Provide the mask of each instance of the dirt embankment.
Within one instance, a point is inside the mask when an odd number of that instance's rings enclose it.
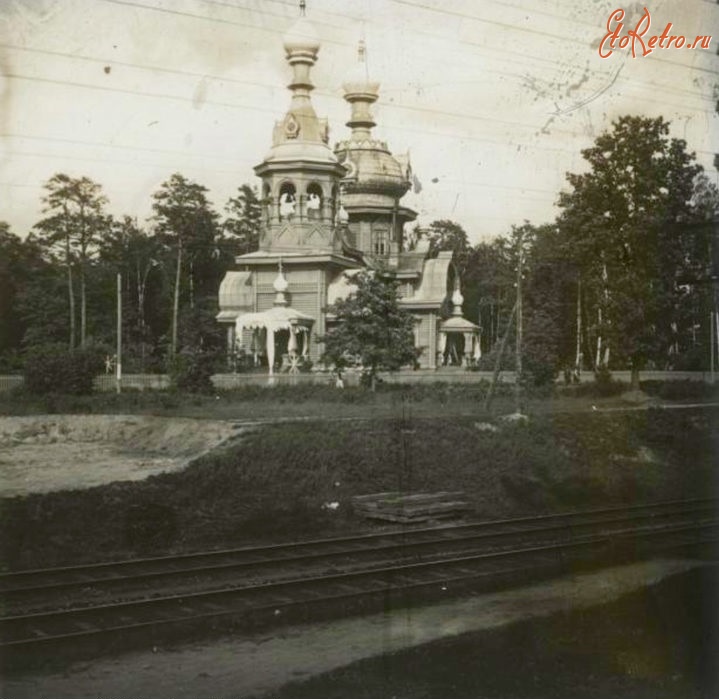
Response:
[[[233,433],[232,423],[221,423],[216,433],[210,421],[150,418],[101,418],[109,433],[106,442],[74,442],[66,435],[54,442],[52,429],[27,436],[25,447],[38,449],[43,459],[37,466],[22,468],[7,453],[22,454],[22,440],[5,452],[16,493],[31,492],[25,496],[2,498],[0,510],[0,562],[10,569],[56,565],[293,539],[341,535],[371,526],[354,514],[350,503],[355,495],[391,491],[412,492],[463,491],[477,518],[492,519],[621,504],[699,497],[714,492],[719,409],[694,410],[543,416],[535,416],[525,425],[497,425],[488,430],[473,417],[301,421],[245,426],[242,436],[181,468],[187,461]],[[72,445],[77,451],[61,458],[62,445]],[[101,456],[116,459],[103,465]],[[326,503],[339,503],[331,511]]]
[[[236,435],[239,430],[231,422],[145,416],[99,415],[52,415],[25,417],[0,417],[0,493],[3,497],[88,488],[116,481],[137,481],[162,472],[178,471],[194,459]]]

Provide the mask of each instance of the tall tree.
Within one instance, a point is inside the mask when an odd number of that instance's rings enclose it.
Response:
[[[464,309],[465,316],[474,322],[478,323],[482,331],[481,339],[483,352],[488,352],[500,341],[514,303],[515,265],[510,242],[504,236],[489,242],[480,242],[470,250],[462,281],[462,292],[465,298]]]
[[[223,229],[231,241],[236,245],[235,254],[244,254],[258,250],[261,224],[261,205],[256,189],[246,183],[239,187],[235,197],[230,198],[225,208],[227,216],[223,224]]]
[[[396,370],[405,365],[413,364],[418,357],[414,344],[414,319],[411,314],[400,307],[398,290],[395,282],[363,270],[352,278],[352,284],[358,288],[348,298],[338,301],[326,310],[335,317],[336,322],[321,340],[325,345],[323,361],[330,362],[340,369],[354,362],[360,363],[371,386],[374,391],[378,370]]]
[[[555,225],[545,225],[536,227],[524,224],[526,238],[532,242],[525,257],[523,292],[524,299],[522,305],[524,317],[523,348],[525,379],[537,385],[552,382],[561,367],[569,368],[575,361],[577,274]]]
[[[468,254],[471,248],[466,231],[460,224],[450,220],[434,220],[426,230],[422,231],[423,236],[429,241],[429,257],[436,257],[440,251],[450,251],[454,252],[453,261],[461,275],[466,266]]]
[[[666,357],[675,332],[681,288],[678,279],[686,268],[694,264],[687,237],[668,224],[695,221],[697,208],[693,205],[694,183],[702,170],[683,140],[669,137],[669,124],[660,117],[654,119],[624,116],[615,121],[612,129],[598,137],[594,145],[581,153],[590,167],[586,173],[566,175],[572,190],[560,194],[559,205],[562,210],[559,224],[581,273],[583,287],[592,297],[596,312],[599,337],[610,343],[613,351],[626,358],[631,365],[633,386],[638,387],[639,371],[648,358],[659,361]],[[606,352],[598,352],[600,362],[607,357]]]
[[[170,266],[170,260],[165,260],[167,250],[156,234],[149,232],[139,225],[136,219],[124,215],[120,220],[114,221],[110,232],[105,238],[98,254],[99,276],[107,297],[115,300],[116,276],[118,272],[122,274],[123,310],[123,334],[124,362],[127,367],[135,366],[144,373],[146,369],[146,359],[162,333],[167,329],[167,313],[169,302],[166,286],[165,268]],[[112,315],[112,305],[105,311]]]
[[[196,279],[200,279],[201,284],[208,284],[208,275],[200,273],[196,276],[197,267],[211,266],[217,230],[217,215],[213,210],[207,198],[207,190],[204,186],[188,180],[179,173],[174,173],[153,196],[154,219],[157,223],[159,232],[170,248],[174,250],[175,266],[170,345],[170,355],[174,356],[177,351],[181,285],[183,276],[183,265],[187,255],[189,271],[189,293],[190,305],[193,306],[196,292]]]
[[[78,266],[80,291],[80,346],[85,347],[87,335],[87,303],[86,282],[88,263],[103,233],[109,227],[109,218],[103,211],[108,199],[103,195],[101,186],[87,177],[73,178],[63,173],[58,173],[49,179],[45,186],[47,193],[43,198],[45,218],[36,224],[36,228],[48,246],[59,251],[66,269],[70,320],[70,331],[69,344],[72,349],[75,345],[76,334],[75,301],[73,279],[73,267]]]
[[[10,357],[19,351],[30,323],[23,309],[22,300],[29,286],[46,276],[50,266],[43,258],[41,248],[32,237],[23,239],[13,233],[7,223],[0,221],[0,356]]]

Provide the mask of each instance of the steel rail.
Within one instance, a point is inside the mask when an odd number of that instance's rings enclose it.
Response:
[[[713,498],[584,511],[425,528],[396,530],[346,537],[332,538],[186,554],[56,568],[30,570],[0,574],[0,593],[8,597],[30,593],[49,592],[76,587],[111,585],[196,574],[207,574],[265,566],[273,566],[327,559],[423,548],[444,545],[457,545],[494,539],[546,534],[551,532],[658,517],[684,516],[704,511],[716,511],[717,503]],[[43,576],[66,578],[42,583]],[[201,561],[220,561],[229,557],[235,560],[208,564]],[[162,566],[154,571],[147,566]],[[186,565],[190,562],[201,563],[197,565]]]
[[[316,593],[318,586],[346,585],[353,583],[349,595],[356,597],[389,590],[396,591],[414,586],[425,586],[456,577],[457,570],[462,576],[477,577],[477,571],[466,571],[467,566],[504,560],[512,557],[565,552],[580,548],[613,545],[619,541],[717,528],[717,522],[713,520],[689,525],[634,528],[612,533],[610,538],[602,533],[559,543],[468,555],[434,561],[387,566],[368,570],[309,576],[242,587],[237,587],[67,610],[63,610],[0,618],[0,631],[4,637],[0,643],[0,647],[8,648],[123,631],[151,626],[158,626],[238,614],[259,609],[248,606],[254,601],[266,605],[291,605],[328,600],[326,595]],[[156,612],[151,619],[131,616],[145,610]],[[360,581],[372,583],[370,589],[354,588]],[[303,593],[298,597],[287,599],[287,593]],[[61,628],[53,630],[47,626],[58,622]],[[419,574],[431,577],[418,580],[413,575]],[[498,573],[484,570],[481,575]],[[70,630],[62,627],[63,622],[70,625]]]

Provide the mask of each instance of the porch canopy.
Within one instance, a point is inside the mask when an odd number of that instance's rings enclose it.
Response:
[[[268,361],[269,375],[273,374],[275,354],[275,332],[289,330],[288,352],[291,362],[291,370],[296,367],[299,356],[297,338],[301,334],[303,343],[301,356],[307,357],[309,353],[309,335],[314,321],[312,317],[288,306],[285,294],[287,287],[287,282],[281,270],[273,285],[277,293],[272,308],[266,311],[246,313],[237,317],[235,328],[237,337],[242,338],[242,329],[247,329],[257,332],[264,330],[266,334],[266,348]]]

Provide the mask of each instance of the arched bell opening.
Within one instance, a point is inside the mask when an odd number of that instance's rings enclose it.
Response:
[[[324,202],[324,198],[322,188],[317,182],[312,182],[307,188],[306,210],[308,220],[319,220],[323,218]]]
[[[281,186],[279,192],[278,205],[279,219],[280,221],[292,219],[295,216],[296,212],[297,197],[295,185],[291,182],[284,182]]]

